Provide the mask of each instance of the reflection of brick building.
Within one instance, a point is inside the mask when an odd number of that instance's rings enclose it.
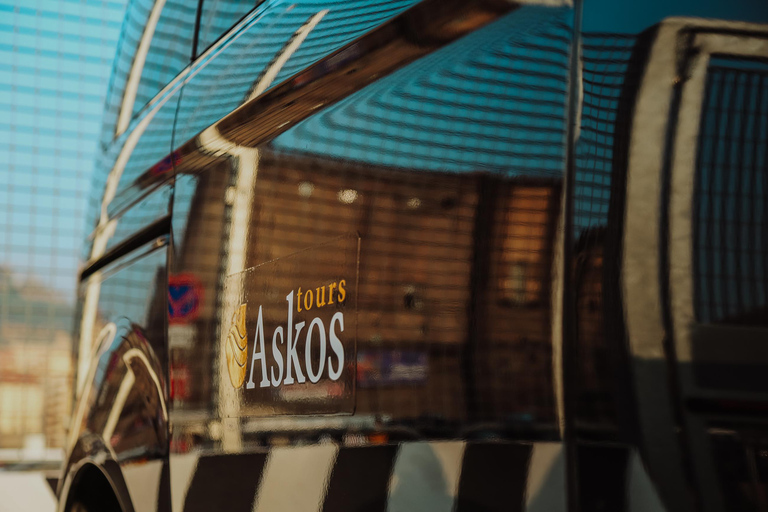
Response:
[[[71,351],[69,337],[65,335],[51,343],[39,344],[28,343],[7,345],[0,348],[0,448],[17,448],[23,446],[25,436],[43,434],[47,447],[63,447],[66,421],[70,412],[71,400]]]
[[[0,448],[18,448],[24,445],[26,436],[44,435],[47,447],[59,447],[63,445],[65,425],[70,411],[71,401],[71,340],[70,336],[72,307],[45,286],[30,280],[23,283],[17,282],[11,271],[0,268],[0,363]]]
[[[251,217],[246,268],[308,248],[345,234],[360,233],[361,243],[357,341],[359,351],[428,354],[426,375],[407,382],[357,388],[357,412],[383,414],[400,422],[428,418],[441,422],[462,421],[468,418],[555,425],[550,303],[552,251],[560,194],[558,181],[518,179],[484,173],[418,173],[368,167],[261,151]],[[188,204],[191,213],[184,233],[175,234],[180,244],[177,272],[196,272],[206,290],[194,343],[181,349],[196,354],[183,359],[207,364],[218,349],[214,315],[221,256],[229,186],[226,170],[215,166],[194,177],[181,175],[179,191],[194,180],[197,190]],[[197,382],[187,405],[204,407],[213,382]],[[209,378],[209,368],[191,373]]]

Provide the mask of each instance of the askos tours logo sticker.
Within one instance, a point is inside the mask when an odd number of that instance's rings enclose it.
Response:
[[[230,320],[220,328],[222,353],[221,364],[226,365],[230,383],[237,391],[241,405],[239,415],[312,414],[354,413],[356,361],[357,296],[359,237],[354,234],[249,269],[226,278],[223,296],[224,318]]]

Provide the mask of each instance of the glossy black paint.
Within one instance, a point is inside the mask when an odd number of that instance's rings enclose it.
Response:
[[[744,1],[729,7],[673,1],[628,6],[622,11],[599,2],[513,4],[499,1],[264,2],[248,13],[234,2],[201,2],[200,24],[173,0],[159,19],[178,11],[179,48],[205,50],[186,66],[172,53],[151,93],[144,79],[134,102],[124,100],[130,79],[117,72],[112,96],[135,109],[128,118],[111,109],[105,123],[105,147],[96,178],[81,298],[80,354],[98,345],[96,334],[106,320],[115,322],[116,340],[97,354],[92,374],[83,381],[60,495],[76,490],[80,467],[99,467],[125,510],[295,509],[334,510],[767,510],[764,362],[766,184],[768,125],[768,8]],[[284,317],[286,295],[338,284],[348,279],[351,301],[333,305],[319,325],[326,327],[333,312],[345,315],[345,387],[322,375],[317,384],[269,384],[256,395],[247,385],[255,370],[278,367],[277,327],[294,328]],[[141,399],[116,417],[114,401],[131,370]],[[262,360],[254,346],[264,307],[265,350]],[[242,338],[247,359],[242,371],[231,350]],[[357,252],[333,249],[339,237],[357,241]],[[308,303],[300,301],[292,314],[309,325]],[[120,363],[128,352],[149,363],[135,367]],[[299,347],[296,361],[319,364]]]

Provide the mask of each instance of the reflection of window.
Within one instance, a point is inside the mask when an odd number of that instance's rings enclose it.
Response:
[[[199,55],[221,36],[226,32],[259,3],[257,0],[204,0],[200,20],[199,35],[197,53]]]
[[[511,264],[510,269],[510,276],[507,280],[506,286],[511,296],[512,301],[519,304],[526,302],[526,279],[529,271],[527,262],[523,261],[516,261]]]
[[[514,304],[521,305],[531,304],[539,302],[545,289],[545,280],[548,275],[548,234],[553,212],[552,204],[553,188],[542,186],[518,186],[513,189],[505,220],[502,261],[501,289],[503,297]]]
[[[766,196],[768,189],[768,163],[764,156],[768,138],[765,115],[768,110],[768,96],[765,92],[768,81],[768,66],[759,61],[723,58],[712,59],[709,69],[701,122],[695,193],[694,234],[695,309],[698,320],[704,323],[766,324],[768,297],[768,250]]]

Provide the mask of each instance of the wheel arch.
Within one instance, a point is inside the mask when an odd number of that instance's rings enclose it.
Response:
[[[70,512],[75,503],[80,502],[86,505],[86,510],[135,512],[121,469],[118,463],[102,451],[98,451],[93,455],[88,455],[75,462],[70,462],[59,485],[58,494],[58,512]],[[82,439],[79,445],[88,445]]]

